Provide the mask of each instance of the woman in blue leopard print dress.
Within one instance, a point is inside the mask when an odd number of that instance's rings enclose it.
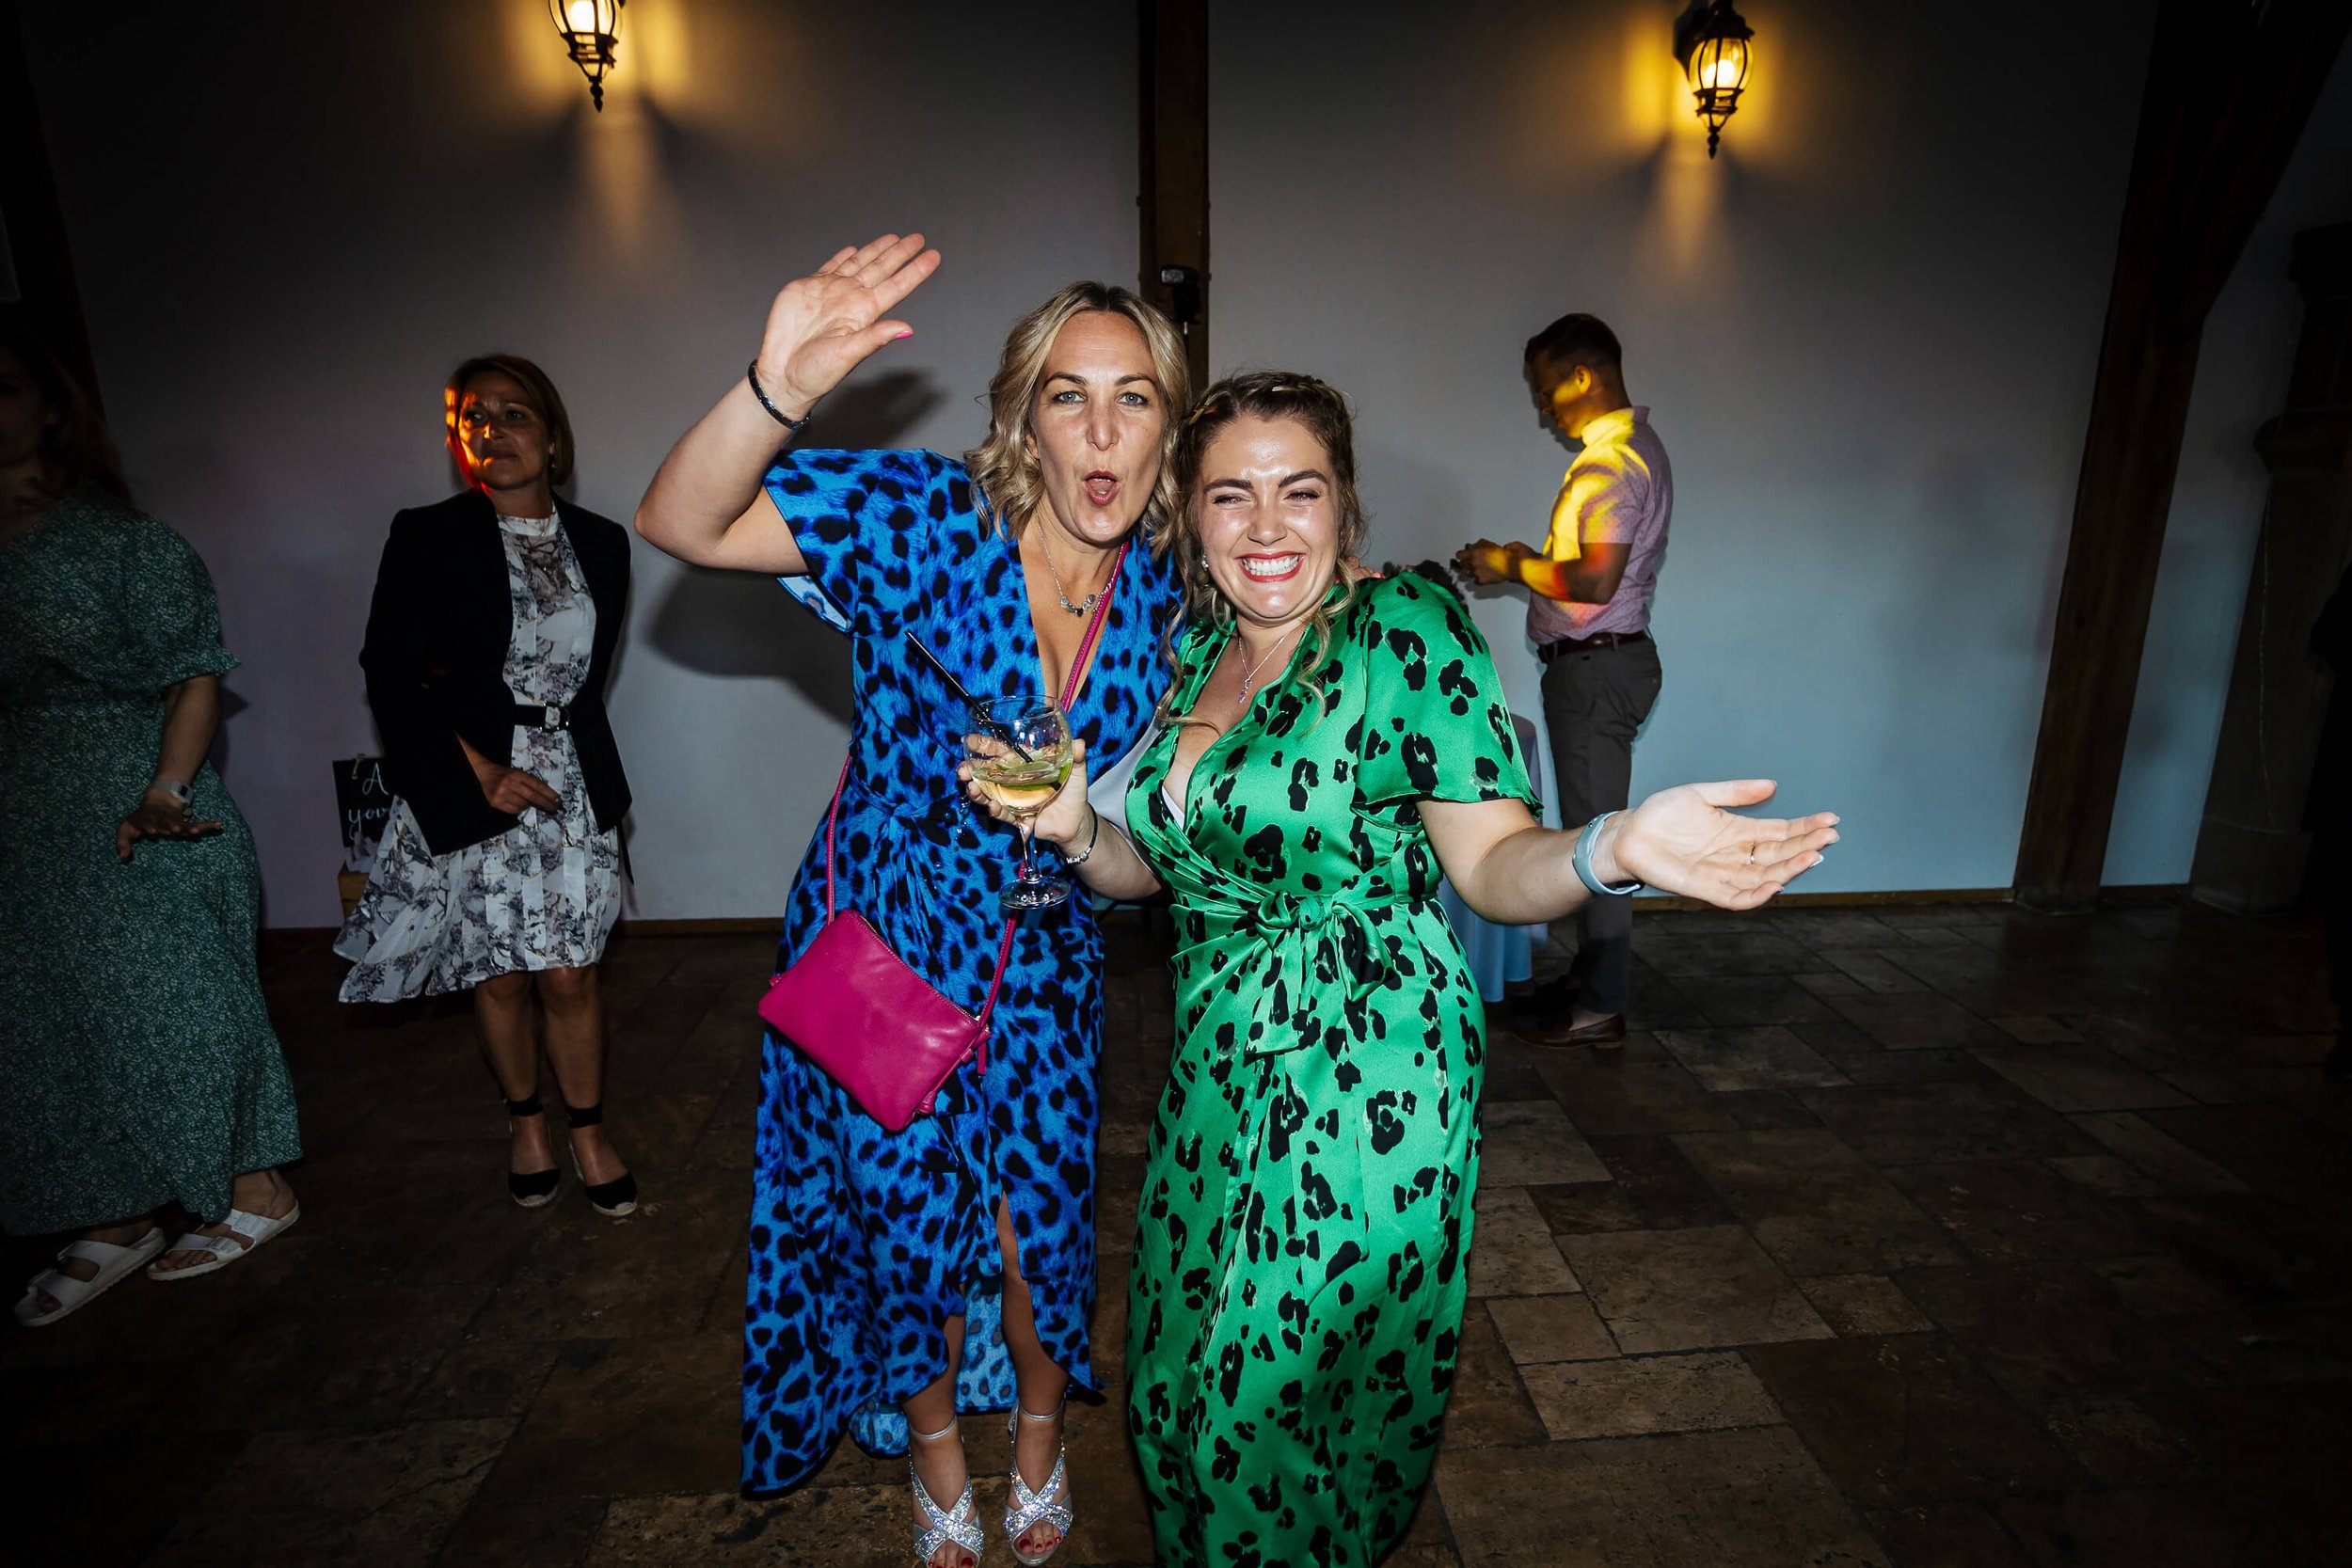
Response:
[[[1073,283],[1015,325],[992,385],[989,439],[961,462],[929,451],[775,451],[851,367],[910,330],[888,314],[938,263],[917,234],[847,250],[778,294],[752,371],[676,445],[636,518],[644,536],[683,560],[808,579],[852,635],[854,709],[838,839],[840,907],[858,910],[925,979],[969,1009],[988,992],[1002,926],[996,894],[1018,850],[1013,834],[966,803],[956,778],[966,712],[905,641],[919,637],[973,697],[1061,692],[1098,595],[1110,601],[1069,720],[1100,762],[1125,755],[1144,736],[1166,675],[1162,645],[1177,598],[1163,556],[1167,458],[1187,393],[1182,342],[1164,318],[1124,290]],[[959,1412],[1021,1410],[1007,1531],[1025,1563],[1051,1555],[1072,1521],[1057,1418],[1070,1381],[1094,1387],[1087,1329],[1095,1299],[1094,1169],[1102,1018],[1102,936],[1081,899],[1016,936],[983,1071],[968,1065],[950,1080],[936,1113],[891,1134],[786,1039],[766,1038],[754,1180],[744,1401],[744,1489],[755,1496],[791,1486],[820,1465],[846,1429],[875,1452],[913,1451],[918,1559],[976,1567],[982,1544],[955,1423]],[[790,896],[778,968],[791,962],[825,922],[821,824]]]

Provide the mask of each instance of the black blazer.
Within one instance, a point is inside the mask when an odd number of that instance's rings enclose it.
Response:
[[[386,752],[386,781],[410,805],[431,853],[444,855],[499,835],[518,820],[489,806],[457,737],[496,764],[511,764],[515,700],[502,676],[512,633],[512,612],[502,536],[488,499],[470,489],[432,506],[396,514],[382,558],[361,654],[367,694]],[[595,825],[600,830],[619,824],[631,800],[601,695],[627,610],[631,547],[621,525],[559,499],[558,518],[582,567],[596,611],[591,665],[583,689],[568,709]]]

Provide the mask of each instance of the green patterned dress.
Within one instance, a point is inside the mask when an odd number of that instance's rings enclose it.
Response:
[[[236,667],[220,643],[215,595],[202,562],[174,531],[87,489],[59,500],[25,532],[0,545],[0,1221],[9,1233],[39,1234],[95,1227],[178,1203],[210,1223],[227,1214],[233,1176],[297,1159],[300,1146],[292,1088],[260,993],[254,950],[260,883],[250,832],[208,764],[193,782],[195,815],[222,821],[223,832],[201,840],[141,842],[126,865],[113,852],[116,830],[152,777],[161,740],[165,687]]]
[[[1166,730],[1140,757],[1127,799],[1132,837],[1176,899],[1176,1050],[1152,1134],[1136,1230],[1129,1323],[1130,1423],[1142,1461],[1160,1558],[1170,1565],[1372,1564],[1403,1532],[1434,1459],[1464,1310],[1484,1057],[1483,1006],[1435,894],[1442,874],[1419,816],[1420,800],[1534,800],[1488,651],[1457,597],[1409,574],[1359,589],[1318,673],[1319,703],[1303,676],[1311,639],[1302,638],[1286,680],[1268,687],[1199,760],[1181,803],[1164,790],[1177,731]],[[1185,641],[1171,711],[1188,710],[1231,633],[1199,629]]]

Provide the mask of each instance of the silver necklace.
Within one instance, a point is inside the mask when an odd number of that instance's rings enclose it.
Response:
[[[1246,705],[1252,693],[1251,679],[1301,627],[1295,625],[1290,631],[1285,633],[1267,652],[1257,660],[1244,663],[1241,690],[1236,699],[1236,706]],[[1238,645],[1240,639],[1236,632],[1234,641]]]
[[[1049,526],[1041,518],[1035,525],[1039,530],[1040,546],[1046,558],[1050,575],[1055,585],[1060,608],[1074,616],[1083,616],[1090,612],[1107,585],[1098,588],[1088,595],[1082,604],[1073,604],[1070,598],[1054,558],[1044,531]]]

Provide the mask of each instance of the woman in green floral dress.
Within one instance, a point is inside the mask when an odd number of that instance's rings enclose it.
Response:
[[[1312,377],[1263,372],[1219,383],[1195,407],[1175,460],[1185,499],[1175,543],[1190,618],[1160,732],[1144,749],[1126,795],[1123,831],[1086,804],[1082,767],[1036,826],[1097,891],[1130,899],[1169,889],[1177,915],[1175,1057],[1150,1141],[1130,1291],[1129,1407],[1165,1563],[1369,1565],[1401,1536],[1435,1456],[1465,1302],[1484,1059],[1483,1006],[1435,893],[1443,876],[1486,918],[1514,924],[1559,918],[1589,897],[1648,883],[1736,909],[1757,905],[1820,859],[1836,819],[1752,820],[1721,809],[1768,798],[1764,781],[1681,786],[1575,833],[1542,830],[1488,650],[1453,592],[1420,576],[1359,581],[1350,568],[1364,537],[1344,400]]]
[[[216,602],[203,562],[177,533],[129,506],[104,434],[69,377],[36,341],[0,329],[0,1227],[13,1234],[78,1233],[15,1304],[18,1321],[33,1327],[63,1317],[141,1266],[156,1280],[183,1280],[225,1267],[292,1223],[300,1211],[278,1166],[301,1155],[293,1091],[259,990],[255,948],[260,883],[250,832],[205,756],[218,724],[219,677],[237,663],[220,645]],[[198,1223],[167,1246],[157,1217],[176,1205]]]

